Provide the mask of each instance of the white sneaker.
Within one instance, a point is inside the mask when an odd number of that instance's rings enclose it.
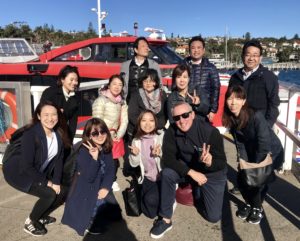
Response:
[[[118,183],[115,181],[112,186],[113,191],[115,192],[120,191],[120,187]]]

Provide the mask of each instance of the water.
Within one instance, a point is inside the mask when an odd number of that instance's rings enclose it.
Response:
[[[279,80],[284,82],[297,84],[298,85],[300,86],[300,70],[282,70],[278,75]]]

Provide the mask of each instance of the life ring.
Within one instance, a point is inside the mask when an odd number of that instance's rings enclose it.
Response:
[[[11,136],[18,128],[17,108],[16,107],[16,96],[13,94],[7,91],[4,91],[0,90],[0,99],[6,103],[9,107],[12,114],[12,120],[9,127],[5,130],[4,134],[0,137],[1,142],[3,141],[7,141]]]

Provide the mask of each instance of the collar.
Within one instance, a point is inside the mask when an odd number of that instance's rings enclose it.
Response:
[[[70,97],[75,95],[75,92],[73,92],[67,93],[64,87],[62,87],[63,94],[66,100],[68,100]]]
[[[192,63],[190,64],[199,65],[202,63],[202,57],[201,59],[197,61],[193,61],[192,58],[190,62]]]
[[[243,79],[246,80],[250,75],[251,77],[251,73],[252,75],[256,70],[257,72],[258,67],[259,69],[259,64],[257,67],[252,70],[247,72],[244,68],[242,69]]]
[[[139,61],[135,56],[134,60],[137,66],[139,66],[143,65],[146,59],[146,57],[143,62],[139,62]]]

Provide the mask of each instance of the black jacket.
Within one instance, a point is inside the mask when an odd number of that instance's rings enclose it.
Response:
[[[246,161],[254,163],[259,163],[265,159],[268,153],[278,154],[282,147],[281,142],[268,124],[261,112],[256,112],[251,115],[248,122],[246,126],[240,130],[233,128],[230,130],[235,140],[237,151],[240,157]],[[277,158],[277,156],[272,155],[273,160]],[[283,162],[281,160],[277,162]]]
[[[79,101],[77,95],[73,96],[71,96],[66,102],[66,100],[63,93],[62,87],[48,87],[43,93],[41,97],[41,101],[43,101],[47,100],[52,102],[57,105],[60,109],[63,109],[63,114],[66,120],[69,127],[68,133],[71,140],[73,140],[74,137],[76,132],[78,113],[79,113]]]
[[[3,167],[3,171],[5,179],[10,185],[21,191],[28,192],[32,184],[35,183],[42,186],[46,186],[48,181],[51,180],[55,184],[60,185],[61,181],[63,165],[63,145],[62,140],[59,134],[55,132],[57,138],[58,144],[58,153],[52,160],[44,171],[42,173],[40,170],[47,158],[48,154],[46,134],[41,124],[36,124],[24,132],[21,141],[21,155],[13,155],[10,160],[6,161]]]
[[[173,169],[182,177],[186,176],[189,170],[193,169],[205,174],[222,170],[226,167],[226,158],[224,148],[223,139],[218,130],[218,129],[212,126],[208,123],[196,118],[195,118],[190,129],[185,133],[179,130],[175,125],[171,125],[166,131],[164,137],[162,151],[163,149],[162,164],[163,168],[167,167]],[[199,161],[201,153],[198,152],[195,147],[202,147],[204,142],[205,143],[210,146],[210,152],[212,156],[212,165],[206,168],[205,164]]]
[[[146,110],[146,108],[141,97],[139,93],[139,91],[135,91],[135,92],[131,94],[131,97],[128,106],[128,119],[129,121],[127,129],[128,134],[133,135],[136,127],[138,117],[142,111]],[[167,99],[165,91],[161,91],[161,110],[156,115],[158,122],[158,129],[162,129],[164,128],[167,121]]]
[[[209,102],[205,92],[202,88],[198,87],[196,89],[197,96],[199,96],[200,100],[200,104],[198,105],[194,105],[191,98],[187,96],[186,98],[180,95],[178,91],[177,90],[171,91],[173,92],[169,94],[167,101],[167,105],[168,117],[170,123],[173,124],[174,122],[171,111],[174,106],[179,102],[185,102],[189,103],[192,107],[194,111],[197,116],[204,120],[207,120],[207,115],[209,112]],[[193,95],[193,91],[189,91],[190,95],[194,96]]]
[[[279,94],[278,96],[279,88],[278,79],[276,75],[261,65],[254,73],[252,73],[244,82],[242,68],[233,74],[229,82],[229,87],[233,85],[240,85],[244,87],[246,91],[247,95],[247,99],[248,105],[256,111],[260,111],[265,117],[271,127],[273,126],[276,121],[279,114],[278,107],[280,103]]]

